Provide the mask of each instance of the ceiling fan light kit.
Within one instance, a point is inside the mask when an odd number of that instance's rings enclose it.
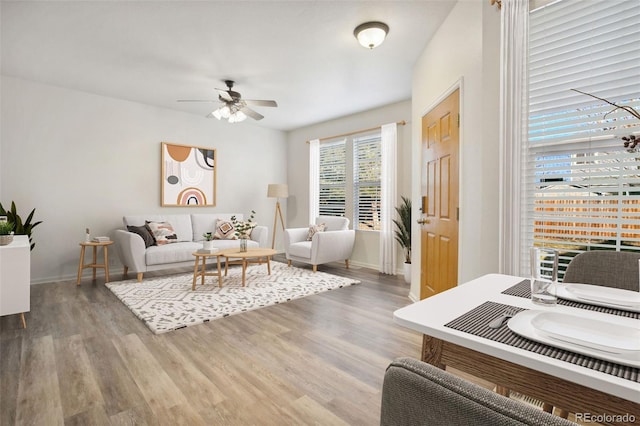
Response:
[[[358,25],[354,31],[354,35],[362,46],[369,49],[373,49],[383,43],[389,31],[388,25],[384,23],[376,21],[371,21]]]
[[[248,116],[258,121],[265,117],[247,106],[252,105],[264,107],[277,107],[277,103],[272,100],[249,100],[241,99],[241,93],[232,90],[234,83],[232,80],[225,80],[228,90],[218,89],[218,100],[178,100],[178,102],[222,102],[223,105],[211,112],[207,117],[214,117],[219,120],[225,119],[230,123],[236,123],[244,121]]]

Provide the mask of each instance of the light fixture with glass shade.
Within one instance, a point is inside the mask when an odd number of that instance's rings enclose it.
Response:
[[[385,23],[374,21],[364,23],[356,27],[354,31],[354,35],[362,46],[367,48],[372,49],[380,45],[385,39],[389,31],[389,27]]]

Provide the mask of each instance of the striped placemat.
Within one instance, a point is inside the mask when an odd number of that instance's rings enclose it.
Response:
[[[560,305],[574,307],[587,310],[599,312],[636,319],[640,319],[640,313],[627,311],[614,308],[604,307],[558,298],[557,303]],[[503,294],[527,298],[531,298],[531,288],[529,279],[525,279],[517,284],[503,291],[502,294]]]
[[[640,369],[597,359],[533,341],[519,335],[510,330],[506,324],[498,329],[489,328],[487,324],[511,306],[488,301],[448,323],[444,326],[457,330],[539,354],[564,361],[617,377],[640,383]],[[514,307],[518,312],[526,309]]]

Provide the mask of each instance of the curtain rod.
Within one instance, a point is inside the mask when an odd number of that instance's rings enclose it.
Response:
[[[382,126],[377,126],[371,128],[354,131],[332,136],[320,138],[319,141],[324,141],[337,138],[343,137],[375,130],[381,127]],[[402,120],[395,123],[398,125],[406,125],[406,121]],[[310,142],[308,139],[306,142],[308,145]]]

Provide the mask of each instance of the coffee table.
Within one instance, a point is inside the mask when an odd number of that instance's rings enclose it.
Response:
[[[242,264],[242,286],[245,287],[246,269],[249,263],[257,263],[261,265],[263,257],[266,261],[269,276],[271,273],[270,262],[270,258],[277,253],[274,249],[262,248],[248,248],[246,252],[240,252],[239,248],[232,249],[228,249],[217,252],[220,256],[225,256],[225,277],[227,274],[229,264]],[[230,259],[239,259],[234,261]]]

